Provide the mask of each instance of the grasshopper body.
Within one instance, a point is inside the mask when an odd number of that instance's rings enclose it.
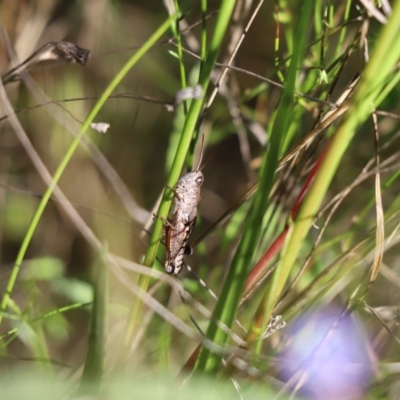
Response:
[[[196,171],[185,174],[179,179],[174,191],[172,215],[172,219],[166,223],[165,228],[166,252],[165,271],[169,274],[178,274],[182,268],[183,258],[184,254],[190,253],[188,243],[188,239],[192,231],[196,221],[197,211],[200,195],[200,188],[204,181],[204,176],[198,168]]]

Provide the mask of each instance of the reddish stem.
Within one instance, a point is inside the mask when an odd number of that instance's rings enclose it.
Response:
[[[286,225],[284,229],[253,268],[248,277],[245,285],[244,296],[254,287],[264,273],[270,261],[282,248],[288,232],[288,225]],[[326,145],[309,174],[300,192],[295,201],[290,214],[291,219],[295,220],[305,197],[318,171],[330,145],[330,140]]]

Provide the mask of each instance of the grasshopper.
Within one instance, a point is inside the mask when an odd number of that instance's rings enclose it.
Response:
[[[174,193],[172,211],[172,216],[171,220],[166,220],[164,228],[166,252],[165,271],[169,274],[178,274],[182,268],[184,254],[192,254],[191,248],[188,244],[188,239],[192,231],[196,221],[197,211],[200,195],[200,189],[204,181],[204,176],[200,169],[202,159],[203,147],[202,142],[201,156],[196,170],[185,174],[180,177],[176,186],[173,190]]]

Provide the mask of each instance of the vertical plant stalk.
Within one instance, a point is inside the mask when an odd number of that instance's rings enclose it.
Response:
[[[350,14],[350,10],[352,1],[351,0],[347,0],[346,5],[346,9],[345,7],[343,22],[344,20],[344,25],[341,30],[340,33],[337,47],[336,48],[334,59],[337,59],[339,56],[339,52],[340,52],[344,42],[346,36],[347,30],[348,30],[346,25],[349,20]]]
[[[182,38],[180,28],[180,12],[178,0],[174,0],[175,12],[175,21],[170,25],[173,31],[176,38],[177,44],[177,48],[179,60],[180,76],[182,89],[187,88],[187,81],[186,76],[185,65],[183,59]],[[187,115],[187,101],[184,101],[183,104],[184,110],[184,114]]]
[[[235,2],[230,0],[223,0],[220,9],[214,32],[205,58],[202,62],[198,84],[202,87],[203,93],[206,93],[211,76],[212,71],[234,7]],[[192,138],[198,123],[199,117],[203,107],[204,99],[192,100],[184,125],[181,136],[167,182],[167,186],[171,187],[175,187],[183,168]],[[143,264],[149,267],[153,266],[156,256],[163,228],[163,222],[161,218],[167,218],[172,199],[172,194],[170,190],[166,188],[158,212],[158,217],[155,221],[154,228],[150,238],[149,246],[144,259]],[[138,299],[131,307],[128,319],[123,352],[122,354],[123,358],[122,362],[127,360],[129,353],[128,349],[134,337],[136,328],[139,324],[139,320],[142,306],[142,302]],[[141,278],[139,284],[142,290],[146,291],[149,283],[149,276]],[[207,44],[202,41],[202,47]]]
[[[385,227],[385,223],[382,200],[381,186],[381,182],[379,169],[380,165],[379,142],[379,129],[378,125],[377,116],[374,109],[374,113],[372,114],[372,118],[374,130],[375,148],[375,162],[377,170],[375,177],[375,186],[376,218],[376,238],[375,255],[373,264],[371,270],[371,274],[368,288],[370,288],[376,279],[378,275],[380,267],[382,263],[384,252]]]
[[[276,72],[279,79],[281,83],[284,83],[284,77],[281,71],[280,70],[279,51],[280,41],[280,15],[279,17],[280,9],[279,2],[275,0],[274,8],[275,22],[276,24],[275,29],[274,50],[274,63]]]
[[[102,256],[96,264],[92,268],[92,277],[94,293],[89,331],[88,345],[86,358],[80,384],[80,390],[84,391],[91,387],[98,391],[101,382],[104,370],[107,311],[106,311],[108,300],[108,271],[106,268],[106,257]]]

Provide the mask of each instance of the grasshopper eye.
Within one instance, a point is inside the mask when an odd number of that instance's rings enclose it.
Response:
[[[195,179],[196,184],[200,186],[204,181],[204,177],[202,176],[200,176]]]

